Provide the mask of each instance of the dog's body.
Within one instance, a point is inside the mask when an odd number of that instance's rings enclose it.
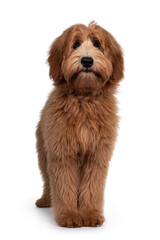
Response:
[[[120,47],[113,37],[106,31],[97,25],[92,23],[87,27],[83,25],[75,25],[68,29],[52,44],[48,60],[50,67],[50,76],[55,80],[55,88],[51,94],[42,112],[41,118],[36,132],[37,138],[37,147],[40,167],[44,182],[44,191],[41,199],[37,200],[36,205],[40,207],[48,207],[52,206],[55,214],[55,218],[60,226],[74,227],[77,226],[93,226],[102,225],[104,220],[103,213],[103,199],[105,182],[107,174],[109,162],[112,154],[117,133],[118,121],[115,95],[119,80],[123,78],[123,59]]]

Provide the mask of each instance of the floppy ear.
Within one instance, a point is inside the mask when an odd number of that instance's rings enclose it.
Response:
[[[124,76],[124,65],[123,54],[122,50],[120,46],[115,39],[111,36],[110,39],[111,40],[109,48],[110,48],[111,59],[113,68],[113,70],[112,74],[110,78],[111,83],[116,83],[120,81]]]
[[[50,69],[49,70],[49,74],[50,78],[52,78],[55,82],[59,82],[63,80],[63,75],[61,70],[61,66],[63,59],[63,57],[65,50],[68,38],[69,35],[72,29],[72,27],[70,27],[70,28],[64,31],[62,35],[55,39],[55,40],[52,44],[50,48],[49,53],[48,61]]]
[[[112,74],[109,81],[112,83],[116,83],[120,81],[124,76],[124,66],[123,53],[121,48],[117,41],[114,38],[110,33],[103,29],[103,33],[105,37],[106,45],[106,49],[109,49],[112,65],[113,69]]]

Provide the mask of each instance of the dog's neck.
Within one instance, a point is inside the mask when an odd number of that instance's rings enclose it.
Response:
[[[56,84],[55,87],[59,93],[59,94],[64,96],[65,97],[73,95],[74,96],[82,98],[89,97],[93,97],[93,98],[109,96],[116,94],[117,90],[118,84],[114,84],[108,83],[106,85],[101,88],[97,90],[91,91],[78,91],[74,89],[70,86],[66,84]]]

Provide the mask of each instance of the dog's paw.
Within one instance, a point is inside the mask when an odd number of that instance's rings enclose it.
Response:
[[[83,225],[84,226],[95,227],[100,226],[104,223],[105,219],[103,215],[99,212],[97,210],[93,211],[94,210],[90,211],[84,211],[80,213],[82,219]]]
[[[35,203],[36,206],[40,208],[47,207],[51,207],[51,203],[50,199],[45,198],[42,198],[38,199]]]
[[[58,216],[57,221],[57,222],[60,226],[65,227],[71,228],[80,227],[82,226],[82,222],[81,218],[78,213],[72,212],[68,212],[68,213]]]

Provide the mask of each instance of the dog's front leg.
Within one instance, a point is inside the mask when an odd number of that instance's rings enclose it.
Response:
[[[110,154],[110,150],[106,151],[108,150],[104,148],[99,148],[94,152],[89,154],[85,161],[83,168],[82,166],[81,177],[81,181],[79,191],[79,212],[82,218],[84,227],[85,226],[92,226],[90,227],[98,226],[102,225],[104,221],[103,211],[104,191],[105,183],[108,169]]]
[[[82,225],[82,221],[80,216],[79,215],[77,207],[78,189],[78,183],[79,179],[78,172],[78,167],[76,162],[74,158],[73,158],[68,154],[63,152],[61,155],[61,158],[57,157],[52,158],[51,156],[49,159],[49,167],[48,165],[50,182],[51,193],[52,205],[55,216],[55,219],[60,226],[69,227],[79,227]]]

